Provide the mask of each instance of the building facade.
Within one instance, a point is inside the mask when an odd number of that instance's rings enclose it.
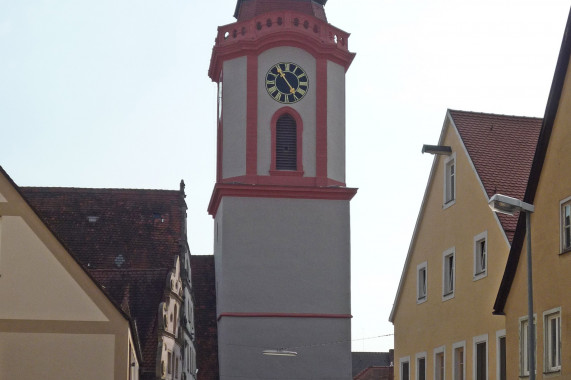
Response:
[[[567,292],[571,284],[571,179],[566,168],[571,160],[570,146],[571,142],[571,77],[569,63],[571,52],[571,16],[567,23],[539,140],[527,189],[523,201],[534,205],[535,210],[531,215],[531,235],[533,286],[533,307],[535,331],[535,357],[536,379],[566,379],[571,377],[571,337],[569,327],[571,304]],[[508,378],[529,378],[530,370],[527,327],[529,323],[528,313],[527,244],[525,217],[521,214],[501,286],[494,307],[494,313],[505,315],[507,336],[507,374]]]
[[[220,378],[312,378],[351,379],[350,240],[349,202],[357,191],[345,186],[345,74],[354,56],[347,48],[349,34],[327,23],[324,7],[326,0],[239,0],[235,11],[236,23],[219,27],[208,76],[218,84],[218,147],[217,180],[209,207],[215,226],[214,238]],[[298,354],[295,358],[281,356]]]
[[[448,110],[433,164],[390,318],[395,330],[395,380],[424,380],[505,379],[505,351],[506,337],[504,317],[492,315],[491,310],[507,258],[517,219],[513,217],[495,215],[488,206],[488,200],[495,192],[503,192],[517,197],[523,194],[541,124],[541,119]]]

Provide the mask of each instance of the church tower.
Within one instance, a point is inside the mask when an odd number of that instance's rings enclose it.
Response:
[[[327,0],[238,0],[234,15],[238,22],[219,27],[210,63],[209,76],[218,86],[217,172],[215,185],[208,210],[215,220],[214,249],[216,278],[220,379],[351,379],[350,242],[350,201],[357,191],[345,185],[345,75],[355,55],[348,50],[349,34],[327,23],[324,6]]]

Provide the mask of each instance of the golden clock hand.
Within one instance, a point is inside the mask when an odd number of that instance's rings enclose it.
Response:
[[[279,66],[278,65],[277,70],[279,74],[283,79],[289,87],[290,88],[290,92],[291,94],[295,93],[295,90],[288,81],[286,77],[284,72],[283,72]]]

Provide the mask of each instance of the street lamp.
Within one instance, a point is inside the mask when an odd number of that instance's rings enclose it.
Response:
[[[533,306],[532,266],[531,230],[531,225],[530,214],[534,212],[534,205],[526,203],[518,199],[496,193],[489,201],[489,206],[493,211],[510,215],[514,215],[517,212],[524,212],[526,216],[527,255],[528,281],[528,353],[529,375],[529,380],[535,380],[535,336],[534,329]]]

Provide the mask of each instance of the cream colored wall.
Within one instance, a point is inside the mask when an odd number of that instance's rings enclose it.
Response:
[[[0,319],[17,319],[36,320],[40,319],[55,320],[96,321],[107,321],[108,319],[104,314],[52,254],[46,246],[34,233],[20,216],[3,216],[2,221],[2,238],[0,242],[0,250],[2,254],[2,264],[0,282],[0,304],[7,306],[0,308]]]
[[[563,378],[571,378],[571,337],[570,333],[571,309],[571,300],[568,293],[571,288],[571,251],[560,255],[560,202],[571,196],[571,177],[568,172],[571,161],[571,93],[570,72],[569,68],[563,91],[534,201],[535,212],[531,215],[534,300],[534,312],[537,316],[537,379],[543,378],[544,360],[544,333],[543,312],[561,306],[562,314],[562,370],[561,374]],[[526,243],[524,243],[518,267],[505,309],[509,334],[508,345],[508,378],[516,378],[519,373],[519,327],[518,318],[527,315],[527,280]]]
[[[395,336],[395,379],[399,379],[399,358],[410,356],[410,366],[411,380],[415,378],[416,367],[415,354],[427,351],[427,379],[434,379],[434,349],[444,346],[446,379],[452,379],[452,344],[465,341],[466,379],[473,379],[473,338],[488,334],[488,367],[489,379],[496,379],[496,332],[504,328],[504,317],[492,316],[492,308],[503,271],[509,248],[507,242],[495,216],[488,207],[486,195],[471,165],[455,129],[449,125],[442,144],[451,146],[456,158],[456,202],[448,208],[443,209],[444,157],[439,157],[426,195],[424,212],[418,226],[399,300],[394,314]],[[443,251],[455,247],[455,268],[456,274],[454,298],[442,301]],[[487,230],[488,246],[487,276],[474,282],[474,237]],[[427,301],[417,305],[417,265],[427,261]]]
[[[0,378],[5,379],[16,378],[20,380],[53,379],[87,380],[114,379],[114,372],[115,336],[111,334],[63,334],[41,333],[5,333],[0,333]]]
[[[8,179],[0,173],[0,231],[0,354],[0,379],[11,378],[16,374],[19,379],[128,379],[130,326],[128,321],[95,284],[25,202]]]

